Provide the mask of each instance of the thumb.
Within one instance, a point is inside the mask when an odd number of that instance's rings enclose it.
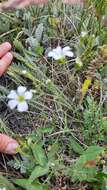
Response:
[[[0,152],[3,153],[12,155],[16,154],[16,149],[19,145],[17,141],[8,136],[4,134],[0,134]]]

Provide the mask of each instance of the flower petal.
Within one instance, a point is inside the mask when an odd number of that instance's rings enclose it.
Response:
[[[15,100],[10,100],[8,103],[8,105],[10,109],[14,109],[18,104],[19,103]]]
[[[27,72],[27,70],[22,70],[22,74],[26,74]]]
[[[65,56],[72,57],[74,56],[74,53],[71,51],[66,51],[64,54]]]
[[[63,48],[63,52],[68,51],[70,51],[72,49],[68,46],[67,46]]]
[[[56,60],[59,60],[63,58],[63,56],[62,55],[54,54],[53,58]]]
[[[24,112],[28,110],[28,105],[26,101],[19,103],[18,104],[17,108],[19,112]]]
[[[53,49],[54,55],[54,57],[52,57],[56,60],[59,60],[63,58],[64,57],[63,50],[59,45],[56,49]]]
[[[82,37],[84,37],[88,34],[87,33],[86,31],[82,31],[81,34]]]
[[[55,59],[55,60],[59,60],[65,57],[63,53],[63,48],[62,50],[61,46],[57,46],[57,47],[48,53],[48,57],[51,57]]]
[[[11,90],[8,96],[6,97],[9,99],[16,99],[17,98],[17,94],[15,90]]]
[[[59,54],[63,53],[62,52],[62,50],[61,46],[58,46],[54,49],[52,50],[56,52]]]
[[[27,88],[23,86],[19,86],[17,89],[18,96],[19,95],[23,95],[25,93],[26,89]]]
[[[48,53],[48,57],[52,57],[53,59],[58,60],[62,58],[62,55],[57,52],[55,51],[57,50],[54,50]]]
[[[52,51],[51,50],[48,54],[48,57],[53,57],[54,56],[54,52]]]
[[[29,100],[32,99],[33,94],[32,93],[31,91],[26,91],[24,95],[25,100]]]

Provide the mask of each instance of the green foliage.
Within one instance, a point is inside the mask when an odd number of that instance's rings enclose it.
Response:
[[[14,41],[14,46],[16,50],[17,51],[21,53],[24,53],[24,47],[21,42],[22,41],[18,41],[16,38]]]
[[[47,184],[45,188],[45,185],[39,182],[39,178],[44,176],[45,177],[48,179],[47,175],[50,175],[50,177],[53,175],[54,171],[60,172],[60,168],[64,168],[65,167],[61,161],[58,161],[57,158],[57,152],[59,149],[59,145],[57,142],[53,143],[50,150],[46,153],[43,147],[44,145],[44,143],[41,138],[42,137],[41,135],[43,132],[43,130],[41,134],[41,130],[38,130],[37,133],[35,133],[27,137],[26,141],[22,142],[24,141],[21,142],[22,146],[19,150],[21,156],[21,160],[19,156],[19,158],[15,158],[15,160],[12,160],[8,162],[8,165],[15,168],[17,170],[21,169],[20,170],[20,172],[28,177],[28,179],[21,179],[13,181],[14,183],[27,190],[28,190],[28,188],[34,189],[32,188],[37,187],[41,189],[44,188],[48,189],[48,185]],[[27,180],[27,182],[25,185],[25,181]]]
[[[71,172],[74,182],[75,180],[80,181],[89,181],[87,182],[97,181],[97,177],[98,171],[97,164],[99,160],[99,156],[104,153],[104,148],[102,147],[94,146],[90,146],[80,157],[76,163],[71,170]]]
[[[36,166],[34,170],[32,172],[30,177],[28,181],[30,182],[28,183],[31,183],[36,179],[41,176],[46,175],[44,174],[48,174],[49,169],[48,166],[43,167],[39,166]]]
[[[91,3],[95,6],[98,16],[104,15],[107,7],[107,1],[105,0],[89,0],[89,2],[93,2]]]
[[[33,182],[35,183],[29,184],[29,181],[26,179],[17,179],[17,181],[16,179],[14,183],[26,190],[30,190],[28,189],[35,190],[35,189],[42,190],[48,190],[50,189],[46,186],[48,185],[42,185],[37,181]]]
[[[73,149],[74,152],[80,154],[80,155],[83,154],[84,150],[82,146],[78,143],[76,141],[74,138],[75,137],[70,137],[69,140],[69,145],[71,149]]]
[[[44,27],[42,23],[40,23],[36,29],[35,28],[32,35],[28,35],[30,36],[26,39],[26,43],[28,43],[28,44],[32,50],[36,53],[38,53],[39,56],[41,52],[42,54],[42,49],[40,49],[40,41],[41,43],[43,33]]]
[[[36,160],[39,165],[43,166],[47,164],[47,159],[44,151],[42,147],[42,146],[41,142],[40,144],[35,143],[34,145],[33,143],[32,149],[34,156]]]
[[[106,120],[103,119],[102,107],[99,105],[96,104],[98,103],[94,101],[93,98],[89,97],[87,97],[86,107],[83,115],[84,119],[84,123],[83,132],[84,140],[89,144],[93,144],[91,143],[95,144],[99,141],[100,142],[105,142],[106,140],[105,136],[105,132],[106,128],[105,129],[106,124]]]
[[[4,132],[7,134],[12,134],[20,142],[19,154],[7,162],[7,158],[3,157],[3,166],[5,161],[7,168],[6,173],[6,178],[0,177],[1,186],[13,190],[34,190],[65,189],[78,189],[107,190],[106,156],[106,147],[107,141],[106,137],[107,129],[107,113],[106,109],[107,87],[106,74],[107,76],[107,52],[106,48],[107,38],[107,31],[106,22],[106,18],[107,0],[88,0],[86,6],[68,6],[62,5],[61,1],[51,1],[47,6],[38,8],[36,7],[31,7],[27,9],[14,11],[16,12],[1,13],[0,22],[0,38],[1,42],[10,41],[13,45],[14,62],[8,70],[8,74],[0,78],[0,132]],[[7,101],[6,97],[10,90],[15,89],[20,85],[24,85],[33,91],[33,97],[29,104],[29,110],[25,113],[19,113],[14,110],[10,110],[7,105]],[[73,59],[66,58],[66,64],[59,64],[54,60],[48,59],[48,52],[59,45],[62,47],[70,46],[74,54]],[[87,88],[85,93],[83,102],[80,105],[82,87]],[[11,173],[7,179],[7,171],[12,167],[12,178]],[[93,87],[96,79],[99,84],[97,88]],[[83,87],[83,81],[88,82],[87,87]],[[13,178],[14,171],[16,176],[17,180]],[[76,64],[79,60],[79,69]],[[97,68],[97,64],[100,64],[100,68]],[[92,76],[88,80],[87,76]]]
[[[8,190],[16,190],[15,186],[7,179],[1,175],[0,176],[0,188],[3,189],[1,188],[6,188]]]

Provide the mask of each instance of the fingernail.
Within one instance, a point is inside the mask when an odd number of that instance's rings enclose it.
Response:
[[[16,142],[12,142],[8,144],[6,148],[6,153],[9,154],[15,154],[16,152],[16,148],[20,145]]]
[[[7,56],[10,60],[14,58],[13,57],[12,53],[9,52],[6,54],[6,58]]]
[[[4,43],[7,49],[11,49],[12,47],[10,43],[8,42],[6,42]]]

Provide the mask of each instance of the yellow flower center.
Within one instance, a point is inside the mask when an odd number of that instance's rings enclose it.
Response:
[[[64,64],[66,63],[66,59],[67,58],[63,57],[59,60],[58,59],[58,63],[63,65]]]
[[[18,102],[23,102],[25,100],[24,96],[18,96],[17,98]]]

